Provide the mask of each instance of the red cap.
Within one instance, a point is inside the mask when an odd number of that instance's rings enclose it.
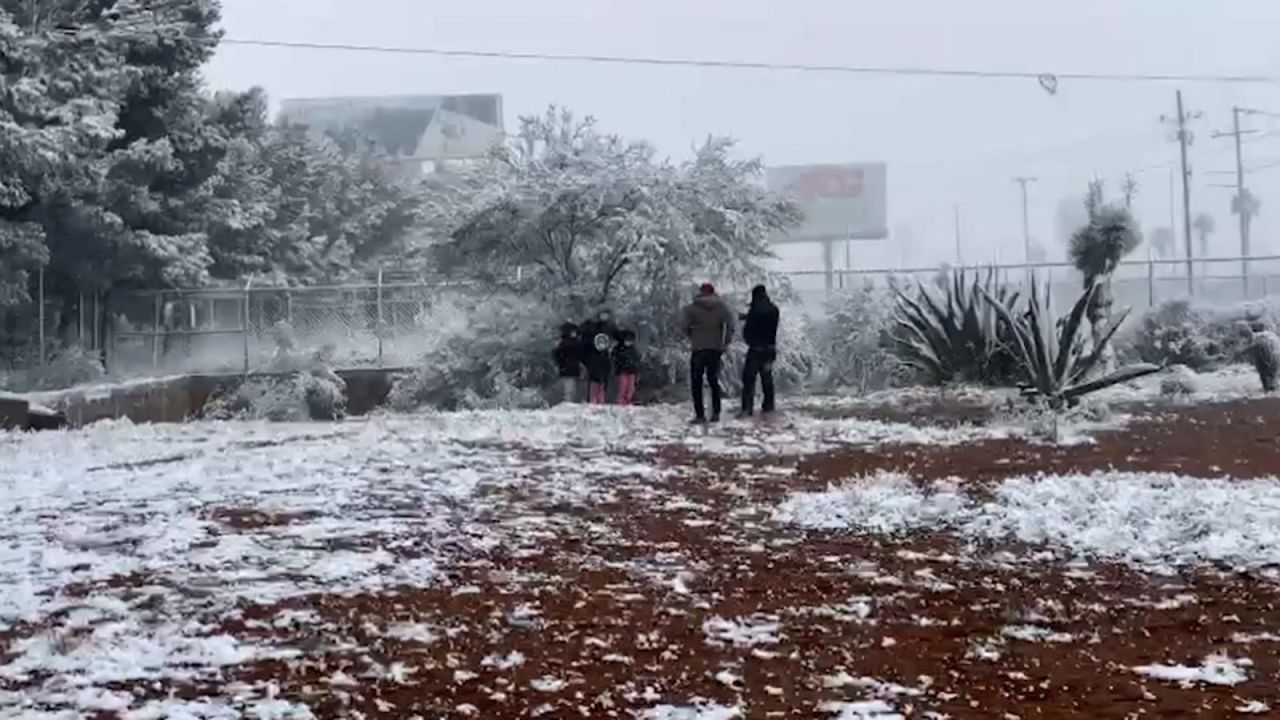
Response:
[[[713,284],[709,283],[703,283],[699,289],[700,294],[704,295],[708,295],[715,294],[715,288]]]

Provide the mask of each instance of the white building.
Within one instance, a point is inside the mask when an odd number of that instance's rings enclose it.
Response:
[[[496,94],[329,98],[284,100],[281,104],[280,121],[306,125],[320,132],[356,129],[372,137],[410,175],[435,172],[445,164],[472,161],[484,156],[494,145],[502,142],[505,137],[501,96]]]

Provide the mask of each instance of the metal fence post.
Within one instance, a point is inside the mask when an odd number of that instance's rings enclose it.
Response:
[[[159,369],[161,342],[163,299],[162,293],[158,292],[154,296],[153,325],[152,332],[153,370]]]
[[[252,277],[245,281],[244,296],[242,318],[243,366],[244,374],[248,375],[250,371],[250,321]]]
[[[45,275],[43,266],[41,266],[38,272],[38,319],[39,365],[43,367],[46,361],[46,340],[45,317]]]
[[[376,299],[376,324],[377,350],[377,359],[378,367],[381,368],[384,363],[384,353],[383,340],[384,328],[383,305],[383,270],[379,268],[377,276]]]
[[[1155,265],[1153,261],[1149,260],[1148,265],[1147,282],[1148,280],[1148,307],[1152,309],[1155,305]]]

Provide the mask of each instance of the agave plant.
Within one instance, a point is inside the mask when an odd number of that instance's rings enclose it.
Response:
[[[1161,367],[1151,364],[1137,364],[1097,377],[1092,376],[1104,357],[1109,343],[1128,314],[1127,309],[1100,331],[1095,341],[1090,343],[1082,328],[1095,294],[1099,289],[1099,283],[1090,283],[1065,318],[1054,319],[1049,288],[1040,294],[1037,279],[1033,274],[1026,312],[1020,317],[1016,316],[1014,307],[997,296],[982,289],[984,299],[1002,319],[1012,327],[1014,342],[1013,349],[1025,374],[1024,394],[1044,400],[1054,410],[1072,405],[1087,394],[1160,371]]]
[[[1017,304],[1018,294],[999,285],[995,271],[990,269],[983,275],[972,277],[962,270],[952,272],[936,291],[922,283],[918,283],[915,298],[895,287],[897,304],[895,321],[890,336],[890,348],[902,362],[923,372],[936,384],[964,381],[995,385],[1011,382],[1018,363],[1010,351],[1011,327],[984,298],[992,296],[1009,308]]]

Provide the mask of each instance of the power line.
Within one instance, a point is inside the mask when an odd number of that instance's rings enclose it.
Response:
[[[664,58],[648,56],[635,56],[450,49],[440,48],[270,40],[242,38],[221,38],[221,44],[303,50],[319,50],[482,59],[520,60],[676,67],[691,67],[895,76],[922,76],[993,79],[1028,79],[1040,81],[1047,91],[1055,93],[1057,80],[1132,82],[1168,82],[1234,84],[1280,84],[1280,77],[1264,75],[1211,75],[1164,73],[1059,73],[987,70],[964,68],[873,66],[684,58]]]

